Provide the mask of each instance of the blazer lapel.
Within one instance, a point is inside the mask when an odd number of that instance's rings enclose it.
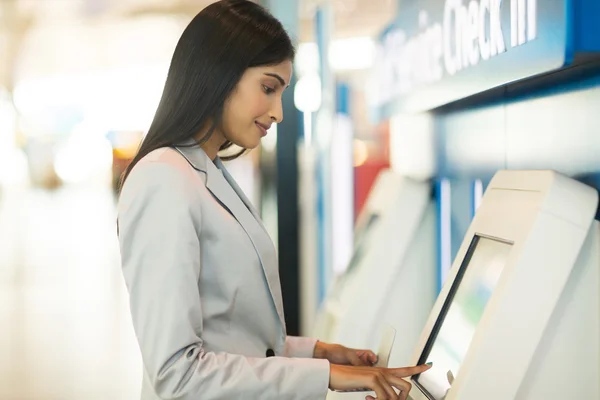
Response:
[[[251,202],[246,196],[242,189],[238,185],[234,178],[231,175],[222,162],[218,157],[214,162],[220,171],[222,171],[224,177],[254,217],[256,221],[260,224],[261,228],[268,234],[268,233],[257,210],[255,208]],[[273,241],[269,238],[270,242]]]
[[[194,168],[206,173],[206,187],[222,205],[237,220],[248,235],[259,257],[266,281],[277,313],[285,330],[285,323],[280,282],[279,277],[277,256],[272,242],[262,224],[258,215],[246,197],[217,157],[214,164],[199,146],[188,147],[181,146],[174,149],[183,155]]]

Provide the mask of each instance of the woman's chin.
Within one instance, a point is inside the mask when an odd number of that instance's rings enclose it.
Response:
[[[232,141],[233,145],[240,149],[248,150],[252,150],[260,145],[260,138],[255,139],[257,140],[251,140],[253,141],[247,140],[246,141],[234,142]]]
[[[257,148],[261,143],[260,137],[259,139],[258,137],[256,140],[251,143],[248,143],[244,146],[243,147],[248,150],[251,150]]]

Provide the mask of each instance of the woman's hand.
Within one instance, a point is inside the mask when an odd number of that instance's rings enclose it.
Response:
[[[347,390],[367,388],[375,392],[378,400],[406,400],[412,385],[408,382],[402,379],[403,378],[419,374],[431,368],[431,364],[427,364],[413,367],[397,368],[388,368],[366,367],[346,366],[330,364],[330,375],[329,388],[333,390]],[[367,400],[374,400],[375,398],[371,396],[367,396]],[[398,395],[394,389],[398,389],[400,392]]]
[[[338,344],[329,344],[321,342],[316,342],[313,358],[327,359],[330,363],[340,365],[365,366],[373,366],[377,361],[377,357],[371,350],[363,350],[351,349]]]

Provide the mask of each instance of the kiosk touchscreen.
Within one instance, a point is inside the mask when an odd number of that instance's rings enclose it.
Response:
[[[413,357],[413,364],[433,362],[433,367],[425,373],[411,378],[410,399],[417,400],[600,399],[600,297],[599,226],[594,219],[599,199],[596,190],[552,171],[499,171],[491,182],[460,249],[448,278],[426,324]]]
[[[397,359],[397,348],[405,347],[403,361],[409,363],[412,351],[434,303],[436,293],[435,211],[431,198],[431,187],[429,183],[410,180],[391,171],[385,171],[379,175],[357,224],[357,229],[354,254],[345,273],[339,277],[329,292],[318,317],[314,336],[324,341],[339,343],[352,347],[377,349],[385,326],[393,326],[399,333],[393,348]],[[396,304],[408,298],[401,310]]]

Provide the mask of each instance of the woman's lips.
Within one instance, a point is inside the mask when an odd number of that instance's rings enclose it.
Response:
[[[267,135],[267,130],[268,132],[269,127],[263,125],[258,122],[255,122],[255,123],[259,128],[263,137]]]

